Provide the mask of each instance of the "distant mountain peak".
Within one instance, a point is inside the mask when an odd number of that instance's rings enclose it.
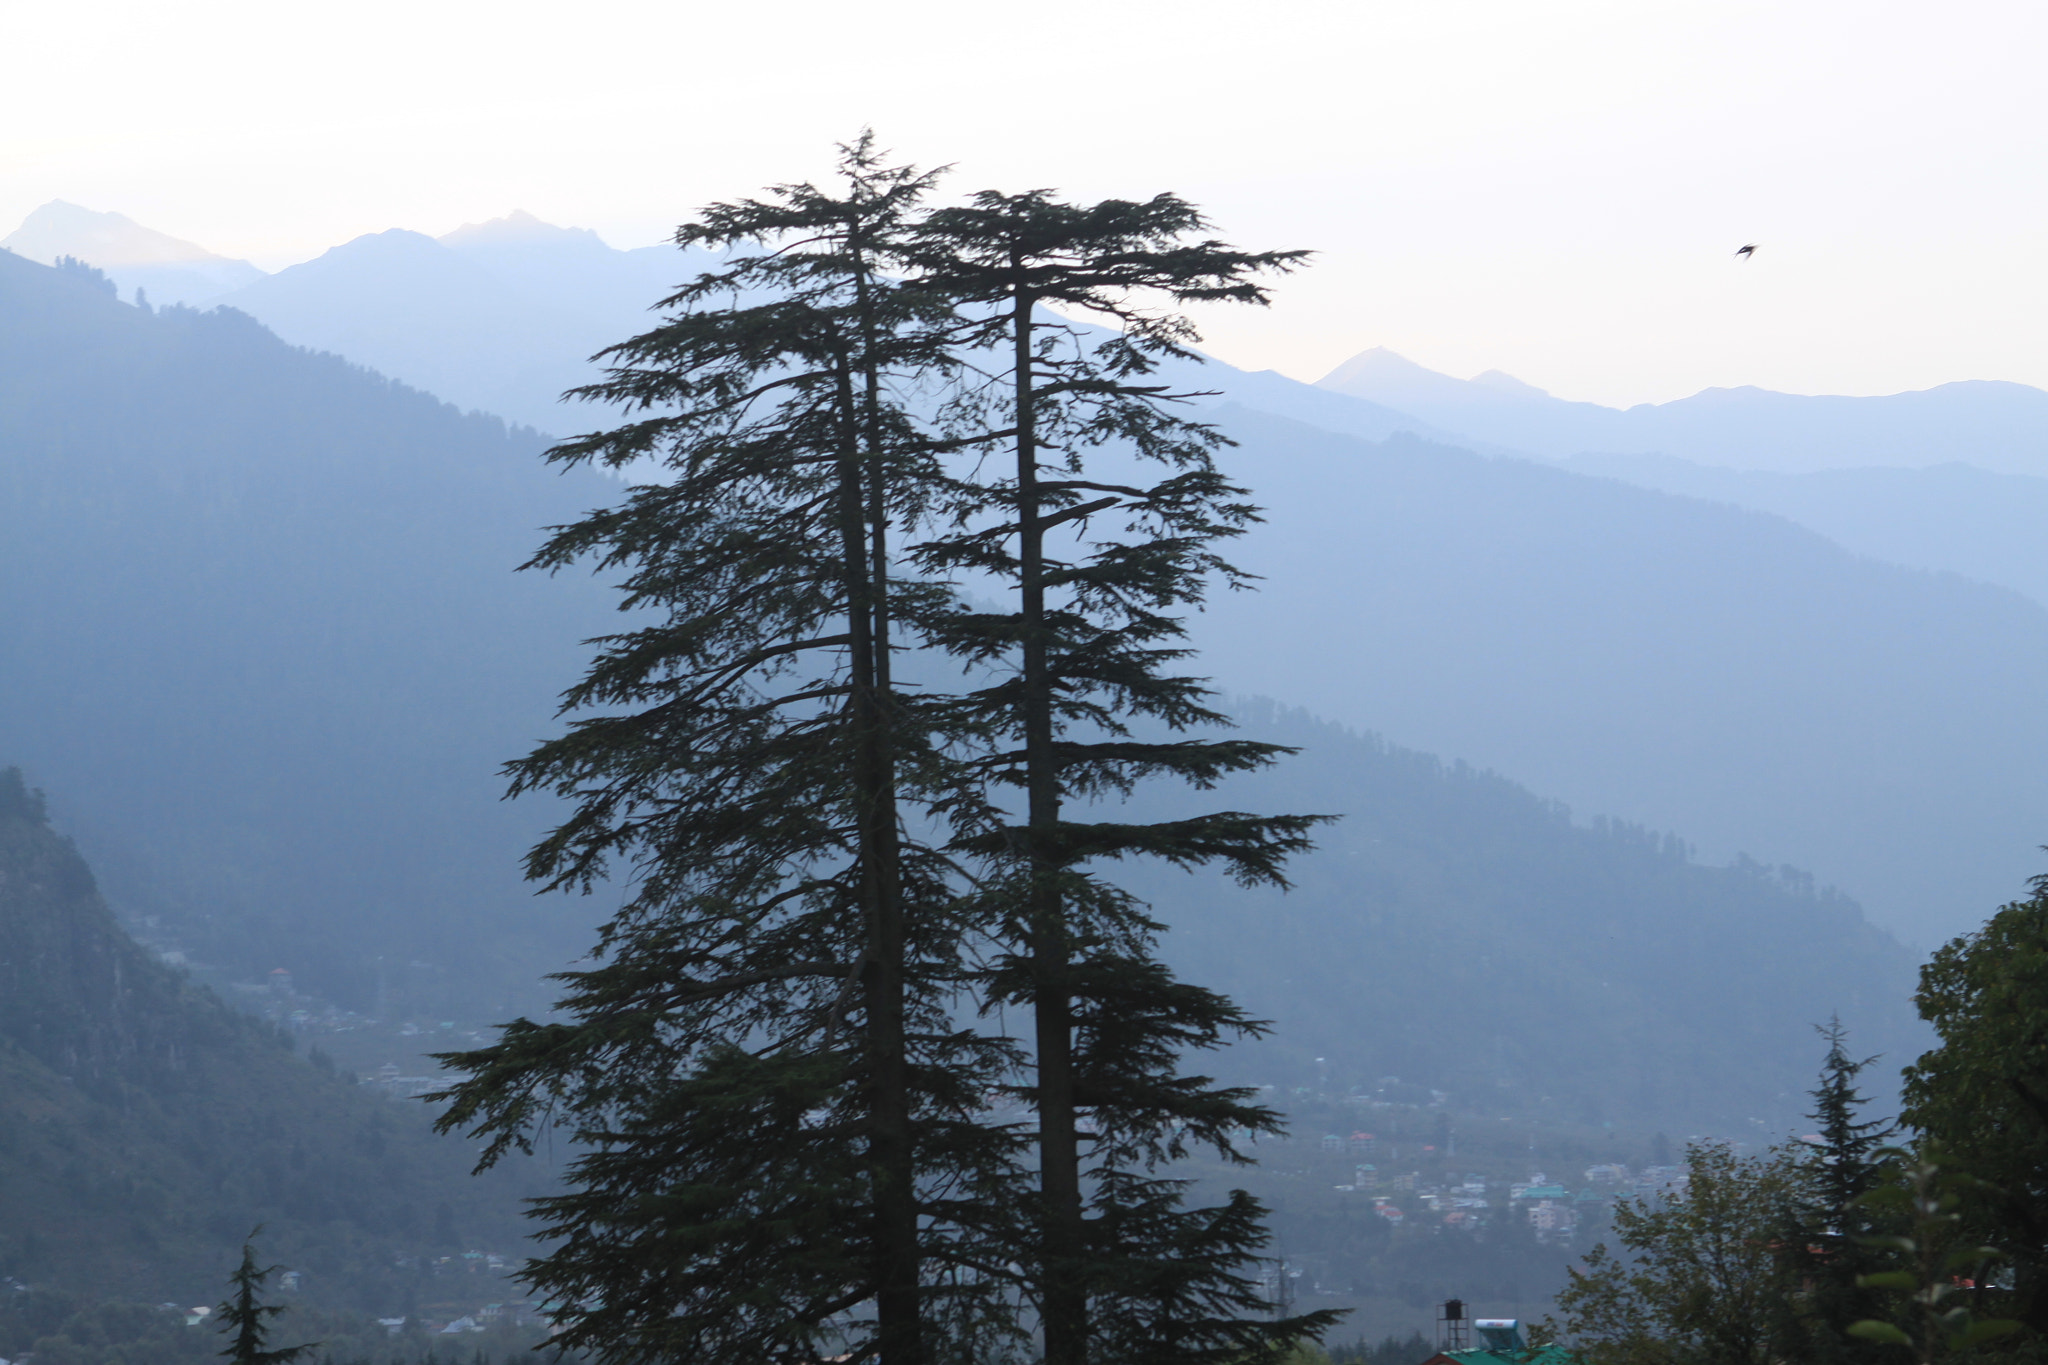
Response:
[[[265,273],[247,261],[225,257],[196,244],[153,230],[119,213],[97,211],[55,199],[31,212],[16,231],[0,241],[0,246],[42,264],[53,264],[61,257],[71,256],[105,272],[123,289],[145,289],[160,302],[202,303],[263,278]]]
[[[1,241],[0,245],[42,263],[53,263],[58,256],[70,255],[109,270],[123,267],[226,262],[230,260],[201,246],[152,230],[119,213],[95,211],[61,200],[53,200],[32,211],[17,230]]]
[[[1374,346],[1353,356],[1316,381],[1319,386],[1342,390],[1348,383],[1370,379],[1405,378],[1425,376],[1437,379],[1449,379],[1383,346]]]
[[[445,245],[458,248],[477,245],[493,245],[509,243],[546,243],[555,244],[573,241],[581,245],[605,246],[598,234],[590,229],[563,227],[548,223],[523,210],[515,210],[509,215],[479,223],[466,223],[437,239]]]
[[[1497,369],[1491,369],[1474,376],[1469,383],[1506,392],[1526,396],[1548,398],[1553,396],[1547,391]]]
[[[1441,425],[1437,412],[1461,412],[1475,405],[1491,410],[1514,411],[1560,402],[1543,390],[1498,370],[1489,370],[1467,381],[1429,369],[1385,347],[1373,347],[1350,358],[1317,382],[1317,387],[1366,399]]]

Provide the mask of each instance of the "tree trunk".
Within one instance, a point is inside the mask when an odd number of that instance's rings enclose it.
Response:
[[[869,1159],[872,1173],[878,1357],[881,1365],[922,1365],[920,1270],[906,1034],[905,946],[893,771],[876,638],[880,615],[875,591],[877,566],[868,563],[869,506],[886,504],[879,488],[864,497],[863,472],[879,478],[880,471],[861,458],[863,415],[855,395],[850,357],[843,357],[837,382],[842,435],[838,474],[842,547],[846,563],[851,683],[849,703],[855,734],[855,772],[860,893],[866,940],[862,976],[870,1091]]]
[[[1033,297],[1020,286],[1014,299],[1013,336],[1018,497],[1020,606],[1030,894],[1030,926],[1034,989],[1041,1196],[1044,1204],[1042,1306],[1046,1365],[1084,1365],[1087,1357],[1087,1300],[1079,1268],[1084,1234],[1075,1103],[1068,939],[1061,892],[1053,876],[1061,869],[1047,853],[1060,818],[1059,774],[1053,749],[1052,694],[1046,633],[1043,533],[1037,483],[1032,341]]]

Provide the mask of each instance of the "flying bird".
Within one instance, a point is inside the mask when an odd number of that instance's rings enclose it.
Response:
[[[1740,258],[1751,258],[1758,248],[1756,244],[1750,244],[1746,244],[1737,249],[1734,255]]]

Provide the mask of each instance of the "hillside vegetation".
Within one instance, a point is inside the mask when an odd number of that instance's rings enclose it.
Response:
[[[0,746],[51,792],[125,914],[156,916],[159,936],[236,977],[290,968],[300,989],[366,1012],[401,972],[457,1018],[495,1021],[546,1003],[542,974],[585,950],[592,903],[527,895],[517,857],[555,810],[541,798],[502,804],[497,766],[551,730],[550,707],[593,635],[618,620],[597,583],[510,572],[549,525],[617,495],[604,478],[558,478],[537,461],[538,442],[327,357],[291,349],[239,314],[128,308],[84,278],[1,256],[0,575],[11,587],[0,629]],[[1993,903],[2024,875],[2039,776],[2016,697],[2048,654],[2048,616],[2011,596],[1863,563],[1782,522],[1547,469],[1399,441],[1374,446],[1236,410],[1237,466],[1271,517],[1236,553],[1268,579],[1193,621],[1201,671],[1412,745],[1489,765],[1592,813],[1615,812],[1771,863],[1812,866],[1862,900],[1879,883],[1890,922]],[[1659,1107],[1741,1123],[1805,1076],[1804,1024],[1838,1007],[1859,1031],[1858,1001],[1904,1000],[1903,951],[1873,935],[1852,910],[1778,877],[1700,867],[1625,832],[1592,835],[1525,791],[1416,756],[1311,725],[1303,754],[1231,801],[1252,809],[1344,812],[1288,901],[1254,919],[1234,893],[1168,880],[1161,904],[1196,980],[1218,980],[1276,1023],[1284,1055],[1349,1057],[1352,1077],[1398,1075],[1470,1096],[1508,1081],[1509,1101],[1649,1121]]]
[[[1166,943],[1184,975],[1220,987],[1276,1026],[1273,1038],[1225,1061],[1235,1075],[1334,1104],[1349,1096],[1447,1105],[1460,1113],[1554,1125],[1784,1134],[1802,1119],[1817,1054],[1812,1026],[1837,1013],[1866,1053],[1886,1053],[1894,1070],[1926,1045],[1910,1001],[1916,958],[1844,897],[1791,868],[1702,864],[1681,839],[1614,822],[1575,823],[1569,810],[1495,774],[1441,761],[1292,711],[1246,706],[1244,734],[1301,748],[1269,772],[1228,780],[1209,801],[1229,808],[1342,814],[1291,867],[1292,892],[1246,892],[1220,880],[1159,873],[1137,883],[1172,930]]]
[[[115,922],[77,850],[50,830],[41,799],[10,768],[0,772],[0,1277],[70,1294],[145,1302],[214,1303],[250,1229],[262,1223],[266,1250],[302,1273],[309,1302],[390,1315],[461,1290],[448,1277],[466,1272],[462,1252],[479,1248],[513,1257],[522,1249],[518,1199],[543,1187],[546,1172],[531,1162],[473,1180],[463,1144],[431,1136],[423,1109],[364,1092],[353,1079],[301,1057],[273,1026],[237,1012],[149,956]]]

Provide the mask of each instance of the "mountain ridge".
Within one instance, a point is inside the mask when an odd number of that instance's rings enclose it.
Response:
[[[247,261],[227,258],[197,245],[145,227],[122,214],[89,210],[62,200],[53,200],[32,211],[15,231],[0,241],[0,246],[43,264],[51,264],[67,254],[106,271],[122,289],[151,292],[158,302],[197,303],[210,301],[261,278],[265,273]]]
[[[496,769],[548,731],[554,696],[577,675],[582,641],[616,621],[612,598],[590,577],[514,574],[550,526],[611,498],[618,485],[604,475],[545,467],[541,441],[330,356],[294,349],[234,310],[144,312],[112,300],[89,280],[0,254],[0,573],[10,608],[0,615],[0,750],[65,797],[69,817],[124,909],[181,924],[193,955],[246,974],[317,951],[328,969],[301,978],[327,998],[366,1004],[378,957],[465,968],[477,987],[472,1018],[541,993],[531,967],[580,955],[589,911],[575,902],[534,902],[519,873],[517,855],[550,821],[548,798],[505,805]]]
[[[1149,818],[1221,808],[1341,813],[1289,867],[1290,890],[1241,890],[1224,881],[1155,869],[1123,877],[1170,926],[1164,952],[1185,977],[1223,990],[1255,1016],[1278,1021],[1273,1039],[1218,1059],[1235,1080],[1370,1095],[1390,1080],[1446,1092],[1442,1103],[1462,1114],[1637,1129],[1689,1126],[1724,1133],[1785,1130],[1800,1120],[1812,1071],[1811,1026],[1836,1013],[1866,1049],[1903,1063],[1932,1038],[1912,1014],[1915,956],[1844,896],[1790,867],[1701,863],[1680,837],[1608,819],[1576,822],[1569,808],[1495,772],[1435,757],[1268,700],[1239,698],[1231,707],[1246,736],[1296,749],[1270,768],[1201,793],[1153,792],[1131,803]]]
[[[1233,692],[1282,697],[1330,720],[1387,735],[1392,742],[1494,768],[1579,808],[1684,833],[1722,860],[1738,854],[1806,867],[1859,900],[1877,923],[1923,946],[1972,926],[2026,882],[2048,813],[2048,722],[2033,699],[2048,692],[2048,608],[2016,591],[1866,559],[1805,528],[1773,515],[1402,437],[1365,443],[1238,407],[1219,414],[1238,446],[1229,465],[1265,510],[1265,525],[1233,549],[1232,560],[1263,578],[1258,593],[1219,595],[1196,622],[1203,669]]]
[[[1514,388],[1445,376],[1380,347],[1355,355],[1317,381],[1317,386],[1399,408],[1454,435],[1552,460],[1587,454],[1665,455],[1713,465],[1788,473],[1866,466],[1920,467],[1959,460],[1998,472],[2048,476],[2048,391],[2004,380],[1963,380],[1912,391],[1869,397],[1788,394],[1752,386],[1712,387],[1670,402],[1618,408],[1554,397],[1516,379]]]

